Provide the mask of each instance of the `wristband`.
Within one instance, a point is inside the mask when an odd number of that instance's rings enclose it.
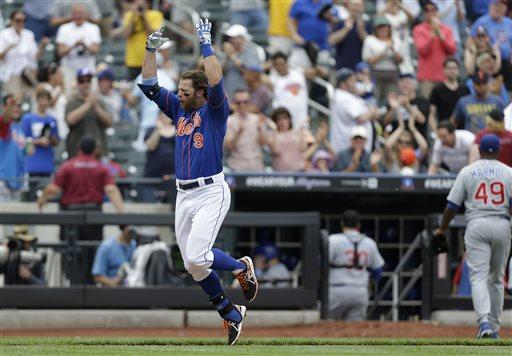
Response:
[[[154,48],[152,48],[145,46],[145,49],[150,52],[156,52],[156,49]]]
[[[209,44],[201,44],[201,51],[203,58],[205,58],[214,55],[214,52],[212,46]]]

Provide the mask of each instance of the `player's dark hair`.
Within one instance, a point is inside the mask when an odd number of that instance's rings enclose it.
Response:
[[[343,227],[352,228],[356,228],[360,226],[360,217],[359,213],[355,210],[351,209],[345,210],[342,216],[342,225]]]
[[[460,70],[460,62],[454,57],[449,57],[445,59],[443,63],[443,68],[445,68],[447,64],[453,62],[451,63],[455,63],[458,67]]]
[[[288,58],[283,52],[279,51],[278,51],[272,55],[271,60],[274,61],[277,59],[281,58],[285,60],[286,62]]]
[[[294,128],[293,127],[292,119],[291,114],[287,108],[283,107],[277,107],[271,114],[271,118],[273,122],[277,124],[277,120],[281,115],[285,115],[288,117],[290,124],[290,129]]]
[[[187,70],[181,74],[180,80],[185,80],[187,79],[192,81],[193,86],[196,91],[203,90],[204,90],[204,94],[206,98],[207,95],[207,90],[209,85],[208,83],[208,79],[205,73],[201,71],[197,70]]]
[[[445,129],[450,133],[454,133],[455,131],[455,127],[452,122],[451,122],[448,120],[442,120],[438,125],[438,129],[444,128]]]
[[[87,155],[91,155],[93,153],[97,146],[95,137],[89,134],[87,134],[82,137],[80,141],[80,145],[79,147],[82,152]]]

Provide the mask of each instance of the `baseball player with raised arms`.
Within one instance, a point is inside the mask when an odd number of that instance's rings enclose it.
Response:
[[[228,332],[228,345],[236,344],[242,330],[242,325],[246,312],[246,306],[232,304],[225,293],[218,276],[214,270],[232,271],[242,288],[243,295],[247,301],[253,301],[259,288],[251,258],[247,256],[236,260],[218,248],[212,248],[223,220],[228,212],[230,204],[230,191],[222,172],[223,143],[229,110],[229,104],[224,92],[222,70],[211,45],[211,22],[201,20],[196,26],[204,63],[205,71],[191,70],[183,72],[179,82],[177,95],[157,84],[156,50],[169,39],[162,37],[164,26],[148,37],[142,71],[142,83],[138,85],[144,94],[158,106],[173,122],[176,128],[175,156],[177,196],[175,208],[175,232],[178,245],[187,270],[208,296],[210,301],[223,319]]]
[[[510,214],[512,185],[512,172],[511,168],[498,161],[500,146],[499,138],[493,134],[487,134],[482,139],[479,146],[480,155],[481,159],[464,168],[460,171],[452,188],[447,198],[447,205],[444,211],[440,226],[434,233],[433,239],[443,239],[451,221],[461,205],[465,204],[466,229],[464,238],[470,275],[473,303],[479,326],[477,338],[499,338],[500,316],[503,309],[504,295],[503,278],[511,244]]]
[[[342,233],[333,234],[329,236],[329,319],[342,319],[348,321],[360,321],[365,320],[369,301],[369,279],[370,275],[378,282],[381,277],[384,261],[374,240],[361,233],[360,215],[357,211],[349,209],[343,213],[342,222]]]

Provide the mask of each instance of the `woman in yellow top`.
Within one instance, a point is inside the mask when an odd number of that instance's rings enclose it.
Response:
[[[271,55],[278,51],[285,53],[287,55],[290,53],[293,42],[288,27],[288,23],[289,12],[294,0],[269,0],[269,22],[268,35],[269,47],[268,49]]]

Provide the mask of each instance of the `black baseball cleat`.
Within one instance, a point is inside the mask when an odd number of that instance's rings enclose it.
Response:
[[[250,302],[254,300],[257,294],[258,290],[258,283],[255,272],[253,263],[251,257],[245,256],[237,260],[245,264],[246,268],[244,271],[235,276],[238,281],[240,285],[245,299]]]
[[[224,320],[224,326],[227,330],[228,334],[228,345],[231,346],[235,344],[239,338],[242,332],[242,326],[244,319],[246,315],[246,307],[241,305],[232,305],[236,308],[237,308],[240,313],[242,318],[240,322],[236,323],[231,321]]]

